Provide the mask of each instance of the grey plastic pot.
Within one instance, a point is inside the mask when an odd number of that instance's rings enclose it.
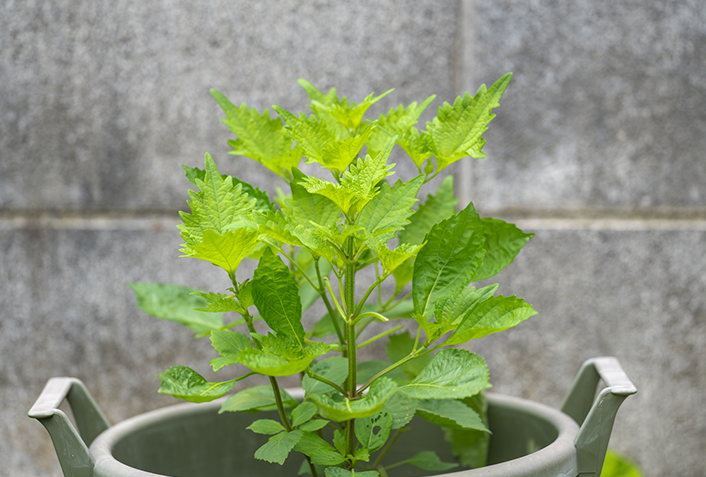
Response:
[[[142,414],[111,427],[81,381],[74,378],[51,378],[28,414],[46,427],[52,439],[65,477],[154,477],[159,476],[194,477],[297,475],[302,458],[293,452],[282,467],[253,459],[253,453],[268,439],[244,429],[255,419],[262,418],[262,414],[231,413],[217,414],[220,403],[178,405]],[[596,358],[584,362],[560,411],[531,401],[488,393],[490,428],[492,432],[488,467],[447,473],[448,477],[552,477],[599,476],[617,411],[624,399],[637,391],[615,358]],[[444,461],[452,459],[441,429],[415,417],[411,432],[403,433],[384,461],[391,463],[401,461],[423,450],[435,450]],[[431,475],[407,465],[389,471],[390,477]],[[65,399],[70,403],[79,433],[58,407]],[[593,400],[600,379],[607,385]],[[290,392],[301,400],[302,392]]]

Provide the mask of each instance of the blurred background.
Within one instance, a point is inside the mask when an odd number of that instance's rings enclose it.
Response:
[[[706,414],[703,410],[706,370],[706,4],[701,0],[664,2],[579,0],[564,2],[535,0],[375,1],[342,2],[318,0],[266,1],[4,1],[0,3],[0,460],[7,476],[59,476],[61,472],[47,432],[26,414],[50,376],[74,376],[83,380],[112,423],[176,401],[157,393],[158,373],[175,364],[189,365],[208,376],[209,343],[174,324],[148,318],[137,309],[126,281],[163,281],[222,291],[228,280],[203,261],[179,259],[178,210],[186,208],[188,183],[179,164],[202,166],[204,152],[211,152],[222,170],[273,192],[277,177],[251,160],[226,155],[231,134],[219,120],[223,115],[208,90],[215,87],[237,104],[245,101],[261,110],[275,104],[298,112],[308,103],[296,80],[303,76],[324,91],[333,86],[353,100],[396,87],[372,112],[438,95],[425,120],[444,102],[512,71],[515,75],[485,136],[487,157],[452,168],[459,197],[473,201],[481,214],[515,221],[524,231],[537,233],[514,262],[498,278],[503,293],[525,297],[540,314],[513,330],[481,340],[473,348],[488,361],[495,390],[558,407],[583,360],[594,356],[615,355],[640,391],[619,412],[610,445],[640,463],[646,476],[706,476]],[[398,161],[401,176],[413,172],[411,162]]]

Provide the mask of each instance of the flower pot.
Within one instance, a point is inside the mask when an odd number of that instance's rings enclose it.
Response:
[[[111,427],[81,382],[74,378],[51,378],[28,415],[41,421],[50,433],[65,476],[87,477],[208,476],[239,476],[296,475],[304,457],[293,452],[282,467],[254,459],[253,454],[266,440],[268,436],[257,435],[244,428],[263,414],[231,413],[218,414],[219,402],[204,404],[182,404],[142,414]],[[447,473],[454,477],[491,476],[517,477],[522,476],[550,477],[600,474],[615,416],[622,400],[637,391],[614,358],[595,358],[584,363],[560,411],[534,402],[507,396],[488,394],[488,413],[491,435],[488,467]],[[445,462],[452,459],[441,429],[415,417],[411,432],[403,433],[384,461],[391,463],[405,459],[423,450],[434,450]],[[425,475],[431,474],[407,465],[389,471],[390,477]],[[58,407],[65,398],[70,404],[81,436]],[[594,401],[596,388],[600,379],[607,385]],[[293,391],[292,396],[302,398],[302,392]]]

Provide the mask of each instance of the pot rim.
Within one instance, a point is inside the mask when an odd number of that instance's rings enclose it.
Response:
[[[576,450],[574,440],[579,430],[578,424],[566,414],[554,408],[529,400],[500,394],[488,393],[487,397],[489,403],[497,406],[516,409],[544,420],[556,428],[558,435],[556,439],[544,448],[523,457],[477,469],[469,469],[443,474],[450,477],[497,477],[512,475],[512,471],[522,469],[523,473],[556,469],[556,475],[575,475],[577,464]],[[126,465],[113,457],[112,452],[117,443],[135,431],[165,419],[181,417],[195,413],[212,412],[219,408],[223,399],[201,404],[185,403],[179,404],[147,412],[121,422],[101,433],[90,446],[90,452],[95,460],[94,475],[98,477],[102,476],[137,477],[165,477],[162,475],[140,470]],[[287,389],[294,399],[303,399],[303,391],[300,389]]]

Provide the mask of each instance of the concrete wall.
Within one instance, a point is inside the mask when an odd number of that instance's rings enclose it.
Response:
[[[700,1],[654,2],[399,1],[363,2],[297,1],[119,2],[4,2],[0,7],[0,458],[9,476],[59,476],[59,466],[45,430],[25,414],[49,377],[67,375],[82,378],[112,422],[174,402],[156,393],[157,373],[174,364],[187,364],[207,374],[209,346],[174,325],[149,319],[138,312],[124,281],[165,281],[217,289],[225,286],[224,278],[199,261],[178,259],[177,210],[185,207],[187,183],[178,164],[200,165],[207,150],[223,168],[272,191],[275,177],[254,163],[227,156],[229,135],[207,90],[214,86],[236,102],[245,101],[261,109],[276,104],[299,111],[306,99],[295,80],[303,76],[322,88],[334,86],[351,98],[398,88],[384,107],[439,94],[436,105],[512,70],[516,75],[487,134],[486,158],[455,169],[460,196],[473,200],[482,214],[511,219],[537,235],[498,280],[504,293],[524,296],[541,314],[514,330],[482,340],[475,347],[488,360],[496,390],[558,406],[582,360],[593,356],[616,355],[640,391],[619,412],[611,445],[642,464],[646,476],[706,474],[706,416],[701,409],[706,381],[706,163],[703,152],[706,139],[706,9]]]

